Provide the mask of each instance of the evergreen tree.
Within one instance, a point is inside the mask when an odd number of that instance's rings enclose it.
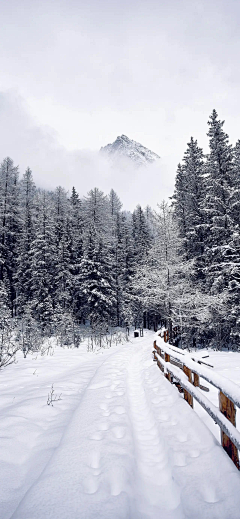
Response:
[[[180,239],[181,237],[180,254],[187,260],[194,260],[193,272],[195,280],[203,279],[204,255],[205,227],[204,201],[206,189],[205,182],[205,169],[202,149],[198,147],[197,141],[191,138],[183,159],[183,164],[178,166],[174,193],[173,198],[174,215],[178,225]]]
[[[55,258],[52,259],[54,263],[54,278],[53,282],[54,292],[52,296],[53,298],[53,305],[60,308],[64,311],[68,309],[70,305],[71,280],[70,265],[70,259],[71,253],[70,249],[71,245],[71,238],[69,234],[70,223],[69,208],[69,202],[66,191],[62,187],[57,187],[54,194],[53,203],[53,231]]]
[[[208,131],[210,152],[208,156],[206,165],[207,177],[207,193],[205,201],[205,209],[207,220],[207,225],[208,231],[206,237],[206,276],[207,286],[211,294],[221,294],[222,301],[225,301],[225,311],[214,315],[215,326],[221,331],[217,334],[221,339],[221,343],[230,341],[231,328],[235,325],[227,312],[226,299],[229,283],[231,283],[231,265],[233,257],[233,253],[231,245],[232,241],[233,222],[232,217],[232,190],[234,183],[234,175],[233,152],[228,136],[223,130],[224,121],[219,120],[216,110],[213,111],[208,122],[209,126],[209,133]]]
[[[70,306],[74,315],[77,319],[81,320],[83,315],[83,303],[80,284],[80,266],[83,256],[83,235],[84,231],[83,214],[82,202],[79,198],[79,196],[74,187],[73,187],[70,199],[70,208],[69,231],[69,236],[70,242],[69,247],[70,251],[69,270],[71,278],[70,283]]]
[[[134,211],[132,217],[132,228],[134,247],[136,262],[143,261],[148,254],[149,249],[152,244],[152,240],[150,231],[143,211],[139,204]]]
[[[37,217],[38,224],[35,236],[31,248],[31,278],[30,285],[31,289],[30,304],[33,315],[36,318],[44,332],[50,333],[51,328],[51,324],[53,320],[53,305],[54,287],[56,268],[56,247],[54,237],[54,233],[52,207],[52,199],[45,191],[39,194],[38,212]]]
[[[20,183],[20,197],[21,219],[21,232],[19,240],[19,245],[17,257],[17,270],[16,274],[17,292],[17,310],[20,314],[24,312],[24,308],[28,305],[28,300],[31,296],[31,290],[30,286],[31,278],[31,247],[35,235],[36,217],[35,198],[36,194],[36,190],[32,175],[30,168],[27,168]]]
[[[13,315],[15,311],[16,287],[14,276],[16,271],[16,265],[18,246],[18,241],[20,229],[19,200],[18,173],[18,167],[13,166],[13,162],[8,156],[2,163],[0,169],[0,281],[3,281],[8,293],[9,304]]]
[[[114,281],[108,259],[108,254],[106,248],[101,240],[96,239],[94,233],[90,228],[88,236],[88,242],[80,267],[80,272],[81,290],[84,300],[86,316],[90,321],[91,326],[95,328],[106,326],[110,323],[113,313],[113,308],[115,304],[115,301],[113,285]]]

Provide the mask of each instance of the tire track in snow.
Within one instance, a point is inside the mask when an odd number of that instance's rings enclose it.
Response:
[[[129,516],[128,497],[124,490],[126,485],[126,460],[129,448],[129,438],[125,435],[126,429],[126,415],[123,401],[125,397],[124,382],[124,370],[121,365],[122,353],[118,350],[112,352],[103,360],[89,380],[81,394],[81,398],[71,420],[66,427],[60,443],[38,479],[28,491],[10,519],[41,519],[45,516],[52,519],[70,519],[112,518],[112,507],[116,508],[114,519],[125,519]],[[119,507],[113,504],[116,500],[122,503]],[[124,346],[120,349],[128,351],[128,347]]]
[[[157,519],[164,516],[164,519],[182,519],[184,515],[181,508],[180,501],[180,490],[176,483],[174,482],[169,464],[168,451],[159,433],[158,424],[146,395],[144,384],[144,359],[142,354],[138,350],[138,354],[134,356],[128,366],[128,394],[131,412],[136,463],[135,486],[135,497],[136,517],[142,518]],[[164,398],[168,397],[168,392],[166,390]]]
[[[212,435],[198,417],[163,376],[152,362],[150,340],[143,339],[132,345],[123,346],[110,354],[97,368],[82,394],[80,401],[58,447],[37,483],[32,487],[13,515],[12,519],[113,519],[202,519],[239,519],[240,499],[239,475]]]
[[[10,506],[7,501],[3,501],[0,506],[0,519],[12,519],[15,515],[21,503],[36,484],[51,463],[56,451],[61,447],[61,443],[74,417],[75,413],[81,404],[81,402],[88,388],[93,382],[99,371],[110,359],[117,352],[113,351],[114,352],[108,353],[108,357],[103,359],[90,356],[89,360],[85,361],[80,371],[82,379],[79,383],[79,394],[77,399],[74,403],[74,406],[68,414],[68,421],[61,428],[61,433],[56,444],[51,447],[51,454],[44,455],[40,461],[41,465],[41,469],[37,471],[37,477],[31,462],[32,460],[35,465],[39,463],[37,455],[35,457],[33,451],[33,459],[28,462],[29,467],[22,479],[22,483],[20,488],[16,489],[15,494],[11,500]],[[76,372],[76,368],[73,367],[62,374],[56,382],[56,383],[60,384],[64,391],[64,382],[67,381],[72,380],[72,373]],[[26,482],[27,478],[29,482],[29,474],[31,474],[31,483],[30,485]],[[44,432],[46,434],[47,426]],[[49,427],[51,428],[51,423]]]

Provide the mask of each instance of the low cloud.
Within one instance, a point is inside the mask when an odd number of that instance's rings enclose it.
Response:
[[[28,107],[23,98],[13,92],[5,92],[0,94],[0,115],[1,119],[0,140],[0,160],[9,155],[19,167],[21,175],[28,166],[32,169],[35,182],[38,186],[48,189],[55,189],[59,184],[70,191],[73,185],[82,197],[92,188],[97,187],[107,193],[113,188],[122,200],[125,209],[131,210],[139,203],[143,206],[149,205],[154,207],[163,199],[171,195],[173,191],[173,176],[170,172],[170,167],[161,160],[146,167],[135,168],[130,161],[119,162],[114,164],[96,150],[81,150],[69,151],[59,144],[58,135],[53,129],[47,126],[40,126],[29,114]]]

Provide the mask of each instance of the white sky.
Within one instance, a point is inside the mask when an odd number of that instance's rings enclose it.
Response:
[[[172,193],[177,163],[181,160],[191,135],[198,139],[200,145],[207,151],[207,121],[212,109],[216,108],[221,119],[226,119],[225,129],[233,143],[240,137],[238,95],[240,79],[239,55],[240,45],[239,33],[240,5],[239,0],[167,0],[34,0],[2,0],[0,4],[0,32],[1,36],[0,59],[0,161],[9,154],[20,167],[21,173],[29,165],[32,169],[36,183],[52,188],[60,184],[69,189],[74,184],[81,195],[95,185],[108,192],[112,186],[117,190],[126,206],[132,208],[138,203],[154,205]],[[124,174],[112,170],[98,158],[96,151],[123,133],[161,155],[161,165],[145,173],[130,171]]]

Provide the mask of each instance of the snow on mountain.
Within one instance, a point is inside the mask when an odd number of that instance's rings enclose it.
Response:
[[[121,158],[128,158],[138,166],[144,166],[155,161],[161,159],[158,155],[134,140],[129,139],[126,135],[121,135],[112,143],[105,146],[101,148],[100,152],[108,155],[112,159],[117,160]]]

